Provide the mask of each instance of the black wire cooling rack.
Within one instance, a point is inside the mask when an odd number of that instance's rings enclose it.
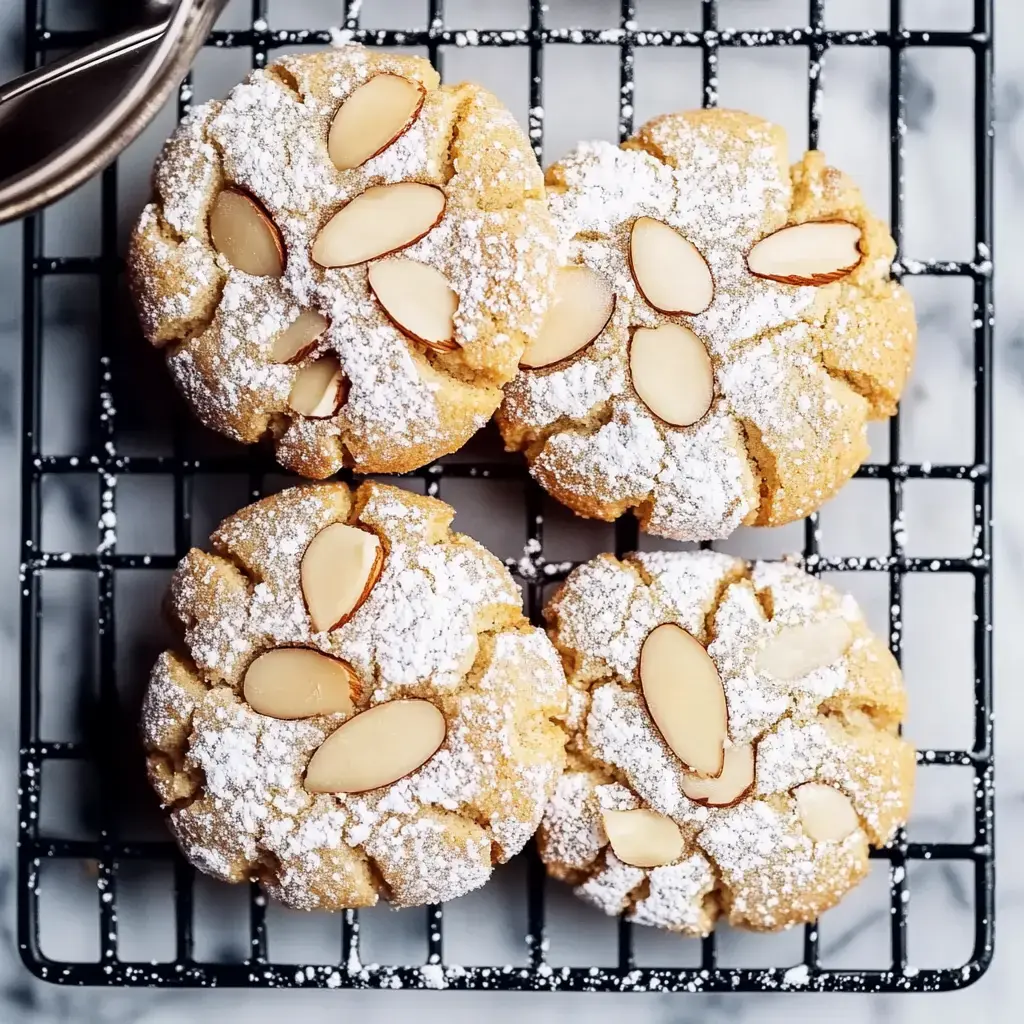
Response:
[[[120,454],[111,384],[113,343],[122,316],[117,243],[118,167],[112,166],[101,175],[100,253],[83,258],[43,254],[43,213],[24,223],[23,392],[20,769],[20,839],[18,855],[18,937],[24,961],[36,975],[63,984],[269,986],[625,991],[749,991],[783,989],[880,992],[954,989],[975,981],[991,962],[994,908],[990,528],[992,280],[992,1],[973,0],[973,28],[961,31],[915,31],[904,29],[902,2],[890,0],[888,28],[839,32],[825,28],[825,0],[809,0],[807,27],[749,31],[721,27],[717,0],[703,0],[699,31],[639,29],[634,0],[623,0],[617,24],[587,29],[548,28],[541,0],[530,0],[528,27],[507,30],[448,27],[441,0],[429,0],[427,29],[411,30],[362,28],[361,3],[344,3],[340,28],[346,38],[379,46],[423,46],[438,66],[445,46],[521,47],[529,54],[529,134],[539,156],[544,128],[544,47],[549,44],[611,46],[619,55],[619,134],[632,133],[634,53],[644,47],[689,48],[700,52],[704,105],[716,103],[718,57],[723,47],[807,47],[809,147],[818,144],[823,60],[831,47],[879,47],[888,50],[891,91],[889,104],[891,225],[898,247],[903,235],[904,54],[910,49],[959,48],[973,56],[974,258],[971,262],[915,261],[900,253],[896,274],[968,278],[973,288],[974,448],[970,465],[904,463],[899,416],[889,426],[889,462],[864,465],[857,475],[886,482],[889,505],[888,552],[874,557],[826,557],[819,553],[817,515],[806,520],[804,556],[811,571],[869,571],[888,574],[890,646],[901,657],[904,580],[908,573],[966,574],[973,582],[974,731],[971,748],[919,752],[922,772],[963,765],[974,771],[973,839],[968,842],[910,842],[904,833],[874,855],[889,866],[891,964],[884,970],[837,970],[820,964],[817,925],[806,926],[802,960],[796,967],[738,968],[720,966],[714,935],[702,941],[700,963],[692,967],[637,967],[629,922],[619,924],[617,967],[557,967],[547,961],[544,877],[535,856],[526,865],[527,963],[524,967],[460,966],[446,961],[442,906],[426,911],[423,961],[407,966],[362,965],[357,912],[339,915],[337,960],[324,966],[277,962],[269,957],[266,905],[254,886],[249,901],[249,955],[235,964],[197,958],[195,877],[170,841],[134,842],[119,838],[116,810],[120,781],[110,723],[118,722],[114,630],[115,578],[118,569],[170,569],[191,544],[191,502],[196,483],[217,474],[244,473],[256,495],[273,467],[260,455],[193,457],[176,439],[173,456]],[[52,275],[88,275],[98,286],[99,410],[88,449],[76,455],[52,455],[40,450],[44,416],[42,379],[44,284]],[[96,711],[109,730],[86,742],[57,741],[41,733],[41,587],[45,575],[72,570],[95,574]],[[938,969],[908,968],[906,865],[921,860],[962,862],[973,875],[974,946],[967,963]],[[55,858],[96,864],[95,914],[99,931],[99,957],[86,963],[48,959],[42,951],[39,907],[42,865]],[[129,962],[119,956],[118,879],[126,864],[139,859],[173,865],[174,958],[164,962]],[[907,480],[966,480],[973,491],[974,551],[968,558],[909,558],[904,550],[903,491]],[[527,557],[509,564],[526,589],[529,614],[538,622],[544,585],[564,577],[570,565],[544,560],[542,496],[517,462],[449,462],[412,473],[433,494],[452,478],[521,481],[528,533]],[[132,473],[173,476],[174,554],[122,554],[104,531],[115,513],[116,483]],[[72,554],[44,551],[41,532],[42,480],[52,475],[97,477],[102,517],[95,553]],[[98,840],[57,839],[44,834],[38,819],[44,766],[57,760],[96,767],[100,785]],[[254,67],[263,66],[271,52],[293,45],[330,44],[338,32],[272,29],[265,0],[254,0],[248,29],[212,32],[208,46],[249,49]],[[50,51],[82,44],[86,34],[47,28],[44,0],[26,0],[26,62],[34,68]],[[616,548],[622,553],[637,545],[636,523],[628,517],[616,524]],[[188,108],[192,84],[186,79],[179,93],[179,114]]]

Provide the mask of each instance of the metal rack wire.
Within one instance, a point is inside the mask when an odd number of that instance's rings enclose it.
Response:
[[[341,914],[337,962],[313,967],[269,959],[265,902],[253,887],[249,915],[250,955],[240,963],[207,963],[194,956],[194,874],[170,842],[132,842],[119,839],[116,823],[117,765],[108,744],[52,740],[40,732],[41,583],[45,574],[76,569],[95,574],[98,714],[115,723],[115,574],[122,569],[170,569],[192,542],[190,517],[194,482],[206,475],[244,472],[255,495],[273,466],[263,455],[192,457],[177,443],[171,456],[130,456],[119,452],[111,384],[111,357],[118,297],[117,208],[118,170],[115,164],[101,176],[101,251],[92,257],[43,256],[41,213],[24,224],[24,269],[20,769],[20,839],[18,855],[18,938],[24,962],[36,975],[61,984],[269,986],[637,991],[757,991],[789,987],[792,966],[750,969],[718,966],[715,936],[704,939],[699,967],[637,967],[630,923],[620,921],[617,967],[555,967],[546,961],[545,880],[535,856],[527,869],[528,964],[522,968],[455,966],[444,959],[443,907],[427,910],[424,963],[405,966],[364,966],[360,961],[358,913]],[[720,26],[717,0],[703,0],[700,31],[638,29],[635,0],[622,0],[618,23],[602,29],[548,28],[541,0],[530,0],[527,28],[470,31],[446,25],[442,0],[428,0],[428,28],[417,30],[363,28],[358,4],[346,3],[341,28],[348,38],[374,45],[424,46],[440,68],[444,46],[526,47],[529,55],[529,135],[539,156],[543,137],[544,47],[549,44],[609,46],[619,53],[619,133],[624,138],[632,132],[634,53],[642,47],[697,48],[701,54],[703,103],[716,104],[718,54],[723,47],[800,46],[808,48],[808,145],[818,144],[823,60],[833,47],[885,47],[889,53],[891,225],[900,253],[896,274],[964,277],[972,281],[975,420],[973,461],[968,465],[903,463],[899,419],[890,421],[888,462],[863,466],[857,476],[886,481],[890,512],[889,550],[874,557],[825,557],[819,553],[817,515],[806,520],[804,556],[812,572],[871,570],[888,574],[891,647],[901,657],[903,586],[907,573],[963,573],[973,579],[974,731],[971,747],[918,754],[923,772],[964,765],[974,771],[974,834],[972,842],[910,843],[904,833],[874,856],[890,866],[891,966],[880,970],[830,970],[819,963],[817,925],[806,926],[799,986],[806,991],[921,991],[960,988],[982,975],[992,958],[994,897],[990,528],[992,281],[992,0],[973,0],[974,28],[963,31],[910,31],[903,27],[902,0],[890,0],[887,29],[836,32],[825,27],[825,0],[809,0],[807,27],[743,32]],[[973,55],[973,109],[975,257],[971,262],[921,262],[903,258],[903,56],[909,48],[960,47]],[[89,449],[77,455],[51,455],[41,450],[43,281],[54,275],[91,275],[99,285],[99,412]],[[94,554],[44,551],[41,530],[41,480],[52,474],[95,476],[102,514],[114,512],[117,479],[130,473],[173,476],[175,554],[123,554],[101,537]],[[921,860],[961,861],[973,869],[974,947],[968,963],[947,968],[907,969],[906,864]],[[93,859],[98,866],[96,904],[100,941],[99,961],[67,962],[48,959],[41,950],[38,889],[44,859]],[[174,864],[175,958],[163,963],[130,963],[118,957],[118,866],[138,858]],[[908,557],[900,527],[906,480],[966,480],[973,491],[975,546],[970,558]],[[526,586],[528,613],[539,622],[543,586],[564,577],[570,566],[545,561],[541,494],[518,463],[445,463],[413,473],[436,495],[452,477],[521,480],[531,558],[509,564]],[[94,763],[99,773],[102,809],[98,841],[51,838],[41,832],[38,816],[44,763],[56,760]],[[272,50],[299,44],[330,44],[331,32],[269,28],[266,0],[253,0],[250,28],[212,33],[208,46],[251,49],[253,66],[264,66]],[[49,50],[82,44],[85,34],[47,28],[44,0],[26,0],[26,63],[35,67]],[[616,550],[624,553],[637,545],[636,521],[627,517],[616,524]],[[192,85],[186,80],[179,93],[179,113],[187,110]]]

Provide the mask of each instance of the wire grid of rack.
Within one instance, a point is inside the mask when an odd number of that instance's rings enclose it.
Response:
[[[365,966],[360,962],[358,913],[341,915],[337,964],[312,967],[269,959],[265,902],[254,885],[249,906],[250,955],[241,964],[203,962],[194,956],[194,874],[170,842],[121,842],[106,798],[98,841],[49,838],[39,832],[38,813],[43,763],[53,759],[94,761],[106,796],[117,794],[116,766],[103,750],[40,736],[40,592],[43,573],[75,569],[95,573],[98,693],[101,712],[115,705],[114,583],[119,568],[171,568],[191,544],[191,489],[202,474],[245,472],[255,495],[272,467],[260,454],[192,459],[180,454],[136,457],[118,453],[109,356],[120,267],[116,235],[117,165],[102,173],[101,252],[92,258],[42,255],[42,213],[24,222],[24,249],[21,668],[18,936],[24,962],[39,976],[64,984],[293,986],[618,991],[764,991],[790,987],[793,967],[739,968],[718,966],[714,934],[703,941],[699,967],[637,967],[630,923],[619,923],[617,967],[554,967],[546,961],[544,874],[534,855],[527,869],[528,965],[521,967],[454,966],[444,959],[443,906],[427,908],[424,962],[405,966]],[[381,46],[424,46],[439,68],[444,45],[528,48],[531,141],[540,157],[543,134],[543,47],[548,44],[613,46],[619,53],[619,134],[631,135],[634,55],[638,47],[690,47],[701,52],[704,105],[716,104],[718,54],[722,47],[801,46],[808,48],[808,147],[818,144],[823,60],[830,47],[883,47],[888,50],[891,90],[889,107],[891,228],[899,248],[903,232],[903,56],[909,47],[965,47],[973,56],[973,110],[975,257],[971,262],[921,262],[898,256],[896,275],[959,276],[972,281],[975,424],[973,461],[967,465],[903,463],[899,416],[889,423],[889,462],[864,465],[857,476],[886,481],[889,503],[889,551],[876,557],[832,558],[820,555],[816,514],[805,521],[804,558],[811,572],[871,570],[888,574],[889,632],[893,654],[901,658],[903,582],[907,573],[958,573],[973,577],[974,732],[971,748],[928,751],[917,758],[926,772],[955,764],[974,768],[973,842],[909,842],[904,832],[872,856],[889,863],[892,966],[877,970],[830,970],[819,963],[817,925],[805,928],[799,986],[804,991],[929,991],[963,987],[983,974],[993,955],[994,908],[990,527],[992,280],[992,1],[974,0],[972,30],[931,32],[905,30],[901,0],[890,0],[888,28],[868,31],[826,30],[823,0],[809,0],[807,27],[747,32],[720,27],[717,0],[703,0],[700,31],[639,30],[634,0],[622,0],[619,23],[602,29],[547,28],[541,0],[530,0],[528,28],[469,31],[446,25],[442,0],[429,0],[428,28],[418,30],[362,28],[359,3],[344,3],[342,30],[348,39]],[[89,451],[73,457],[40,452],[43,280],[60,274],[95,275],[99,286],[100,413]],[[98,477],[102,515],[115,512],[116,479],[128,473],[173,475],[175,555],[123,554],[101,542],[95,554],[51,554],[41,544],[41,482],[44,474],[91,474]],[[918,860],[961,861],[973,869],[974,947],[968,963],[947,968],[907,969],[906,864]],[[96,860],[99,962],[66,962],[48,959],[41,950],[38,906],[41,862],[51,857]],[[118,864],[140,858],[171,861],[174,874],[175,957],[167,963],[130,963],[118,958]],[[901,527],[905,480],[968,480],[973,490],[975,549],[968,558],[913,558],[905,555]],[[434,495],[452,477],[521,480],[531,558],[508,563],[526,588],[529,615],[539,622],[543,585],[564,577],[570,566],[545,562],[540,492],[518,463],[450,463],[426,467],[415,474]],[[271,52],[290,45],[333,42],[329,31],[274,30],[267,25],[267,0],[253,0],[250,28],[212,32],[208,46],[250,49],[254,67],[264,66]],[[26,63],[36,67],[49,50],[81,44],[84,33],[47,29],[44,0],[26,0]],[[628,516],[615,525],[616,548],[621,554],[637,546],[636,522]],[[192,85],[187,78],[179,91],[179,114],[187,110]]]

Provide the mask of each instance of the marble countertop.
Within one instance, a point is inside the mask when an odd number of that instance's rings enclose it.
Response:
[[[995,541],[998,870],[996,958],[985,978],[967,990],[939,996],[701,995],[556,995],[426,992],[66,990],[36,980],[20,965],[14,937],[15,766],[18,629],[21,227],[0,227],[0,482],[0,660],[0,689],[12,710],[0,725],[0,764],[9,781],[0,802],[0,1020],[14,1024],[170,1024],[182,1018],[263,1024],[297,1012],[309,1024],[356,1016],[361,1020],[519,1021],[614,1020],[626,1012],[638,1021],[931,1021],[937,1016],[1009,1021],[1024,937],[1024,767],[1014,748],[1024,724],[1024,699],[1018,693],[1024,658],[1012,639],[1024,610],[1024,491],[1018,496],[1015,442],[1024,432],[1024,258],[1014,225],[1024,230],[1024,5],[996,0],[996,436]],[[919,259],[972,259],[969,53],[912,51],[906,61],[906,256]],[[920,355],[903,407],[904,456],[913,461],[970,462],[971,308],[968,281],[919,278],[910,282],[921,323]],[[927,586],[910,581],[907,594],[905,663],[912,707],[908,730],[921,746],[966,746],[971,728],[969,611],[955,583]],[[821,145],[832,161],[855,174],[876,210],[888,209],[888,54],[880,50],[853,48],[828,54]],[[617,74],[611,48],[550,48],[546,54],[545,159],[558,157],[579,137],[615,137]],[[48,285],[47,346],[62,357],[45,370],[47,451],[71,452],[89,407],[80,385],[95,332],[95,296],[66,280]],[[788,127],[793,154],[806,132],[806,53],[787,50],[726,50],[720,57],[720,102],[769,116]],[[911,876],[910,960],[919,967],[961,964],[971,952],[970,880],[951,865],[921,864]],[[822,953],[833,966],[879,966],[877,940],[888,928],[887,879],[874,877],[822,922]],[[446,923],[446,940],[494,958],[519,956],[521,902],[513,865],[482,901],[469,902]],[[969,540],[970,505],[964,520],[963,492],[932,482],[907,490],[908,553],[957,555]],[[700,68],[696,52],[637,52],[636,119],[699,102]],[[857,481],[822,514],[824,550],[843,555],[882,551],[888,524],[869,481]],[[969,839],[972,794],[969,775],[923,779],[910,829],[912,840]],[[445,56],[448,78],[476,78],[497,91],[523,121],[527,113],[526,52],[453,50]],[[44,489],[44,530],[71,550],[96,545],[96,478],[86,475],[81,483]],[[46,215],[46,254],[83,254],[94,250],[99,194],[94,181]],[[444,495],[459,511],[458,525],[505,555],[516,555],[519,534],[496,513],[502,494],[451,490]],[[118,621],[119,678],[139,678],[163,634],[153,635],[154,594],[140,594]],[[121,237],[145,195],[148,166],[174,118],[168,109],[122,159],[120,185]],[[558,895],[551,911],[553,949],[561,940],[569,963],[603,955],[601,922]],[[162,502],[120,486],[118,542],[127,551],[158,544]],[[807,0],[721,0],[721,25],[780,27],[805,21]],[[800,936],[758,937],[723,936],[728,962],[752,966],[799,961]],[[459,27],[507,27],[524,22],[524,0],[447,0],[448,22]],[[165,409],[141,386],[142,398],[124,395],[118,421],[132,450],[159,450],[154,424]],[[247,52],[204,51],[196,66],[197,100],[222,93],[245,73]],[[69,603],[51,611],[47,658],[58,676],[76,661],[83,625]],[[926,30],[969,26],[971,0],[905,0],[908,25]],[[270,0],[272,27],[328,26],[337,20],[337,5],[321,0]],[[561,557],[586,557],[610,543],[608,531],[580,532],[568,515],[551,508],[548,536],[557,538]],[[613,25],[618,0],[549,0],[549,24]],[[94,939],[95,920],[68,896],[49,927],[66,956]],[[882,27],[889,15],[886,0],[825,0],[829,27]],[[801,527],[740,532],[726,547],[741,554],[775,554],[800,547]],[[638,0],[641,26],[699,25],[699,0]],[[15,73],[21,61],[21,4],[0,4],[0,81]],[[426,0],[365,0],[364,25],[423,24]],[[226,886],[203,889],[204,938],[231,953]],[[421,927],[402,914],[375,913],[368,931],[399,956]],[[246,498],[243,487],[199,497],[195,537]],[[122,934],[141,944],[160,940],[158,914],[142,899],[142,913],[122,915]],[[858,573],[845,578],[879,628],[885,629],[887,594]],[[78,789],[70,783],[50,819],[88,829],[90,816]],[[52,0],[50,24],[76,24],[86,3]],[[641,955],[666,964],[676,951],[660,937],[642,939]],[[247,24],[250,3],[232,0],[223,25]],[[159,367],[142,359],[129,372],[155,382]],[[291,942],[316,943],[318,923],[304,936],[292,920]],[[872,433],[877,458],[885,458],[885,432]]]

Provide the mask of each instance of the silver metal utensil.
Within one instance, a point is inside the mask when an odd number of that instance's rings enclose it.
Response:
[[[111,39],[104,40],[0,86],[0,223],[14,219],[60,197],[111,162],[149,123],[190,66],[226,0],[152,0],[144,6],[140,25]]]

